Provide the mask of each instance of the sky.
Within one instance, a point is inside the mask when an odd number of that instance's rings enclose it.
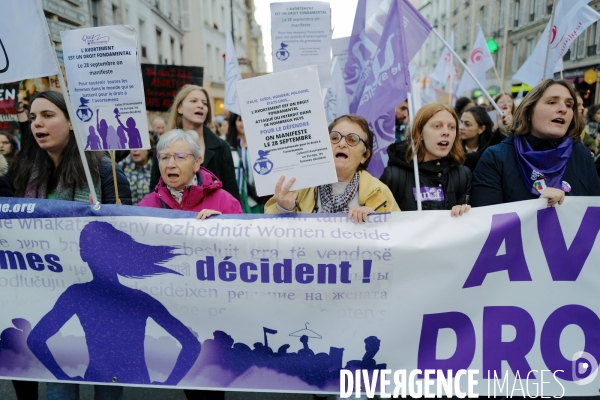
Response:
[[[332,38],[339,38],[351,35],[356,7],[359,0],[330,0],[331,14],[331,23],[334,30]],[[255,0],[255,19],[262,29],[263,39],[263,43],[265,51],[265,56],[268,72],[272,72],[271,35],[271,29],[270,0]],[[276,2],[287,2],[296,1],[301,2],[310,0],[280,0]]]

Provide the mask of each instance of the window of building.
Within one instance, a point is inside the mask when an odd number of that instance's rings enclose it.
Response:
[[[585,33],[580,35],[577,38],[577,59],[582,59],[586,57],[586,35]]]
[[[113,4],[112,5],[112,16],[113,24],[122,24],[119,12],[119,7]]]
[[[487,10],[485,6],[482,6],[479,11],[479,22],[483,31],[484,35],[486,35],[486,34],[489,29],[487,23]]]
[[[467,16],[465,19],[465,28],[464,45],[468,50],[470,42],[471,38],[471,23],[470,16]]]
[[[534,47],[534,43],[533,39],[528,39],[527,44],[527,56],[529,57],[533,53]]]
[[[208,78],[212,80],[213,76],[214,67],[213,60],[212,46],[210,44],[206,44],[206,51],[207,55],[206,60],[206,66]]]
[[[590,56],[595,55],[597,50],[597,22],[595,22],[587,29],[588,41],[588,46],[587,55]]]
[[[175,40],[172,36],[170,39],[170,50],[171,64],[174,65],[176,56],[175,53]]]
[[[519,19],[521,8],[521,4],[519,0],[516,0],[512,9],[512,13],[513,27],[518,27],[520,22]]]
[[[162,33],[160,29],[156,29],[156,43],[157,53],[158,63],[161,64],[163,63],[162,44]]]
[[[100,4],[99,4],[101,0],[92,0],[91,3],[91,10],[92,24],[95,28],[96,27],[100,26],[100,16],[99,14]]]
[[[216,29],[218,29],[218,20],[219,22],[218,13],[218,9],[216,4],[216,0],[212,0],[211,4],[212,12],[213,12],[212,17],[213,27]]]
[[[145,30],[146,30],[144,21],[140,19],[139,22],[139,27],[138,36],[140,45],[141,57],[147,58],[147,51],[146,34]]]
[[[513,73],[517,71],[519,67],[519,43],[517,42],[513,43],[512,54],[512,71]]]

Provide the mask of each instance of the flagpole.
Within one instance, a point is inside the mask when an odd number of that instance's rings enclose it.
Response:
[[[408,127],[411,137],[412,155],[415,183],[417,206],[418,211],[422,211],[422,200],[421,195],[419,173],[417,156],[415,152],[414,141],[413,133],[412,128],[414,117],[414,107],[412,97],[412,92],[407,92],[407,97],[409,113],[409,122]]]
[[[507,0],[507,5],[505,8],[505,13],[504,32],[503,55],[501,68],[502,72],[501,82],[504,86],[505,78],[506,64],[506,60],[508,52],[508,35],[509,13],[511,0]],[[504,88],[502,85],[502,91]]]
[[[451,53],[463,67],[465,72],[469,74],[475,82],[482,90],[483,93],[497,112],[503,115],[503,113],[491,96],[489,94],[485,88],[462,60],[443,38],[435,28],[432,28],[432,32],[437,36]]]
[[[100,203],[98,199],[89,168],[79,133],[79,129],[75,117],[75,113],[72,108],[70,98],[58,59],[55,45],[50,36],[49,37],[51,42],[56,63],[59,67],[57,74],[62,92],[66,103],[67,109],[73,130],[79,153],[82,163],[84,171],[92,198],[94,207],[97,211],[100,207]]]
[[[553,4],[552,13],[550,22],[550,26],[548,32],[548,42],[547,46],[545,59],[544,68],[542,75],[542,82],[546,77],[546,70],[548,65],[548,61],[550,52],[550,48],[552,36],[552,31],[554,26],[555,12],[556,7],[555,6],[553,2]]]

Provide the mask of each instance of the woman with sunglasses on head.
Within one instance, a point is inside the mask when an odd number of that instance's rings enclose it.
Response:
[[[239,195],[230,148],[228,144],[209,129],[207,124],[211,122],[211,110],[208,93],[205,89],[199,86],[187,84],[183,86],[176,95],[168,118],[167,131],[178,129],[186,131],[195,131],[197,135],[197,140],[203,155],[202,166],[214,174],[222,183],[222,187],[234,197],[239,200]],[[161,176],[157,163],[152,166],[150,187],[155,188]]]
[[[334,120],[329,126],[330,137],[338,182],[331,184],[294,191],[289,191],[296,178],[292,178],[284,185],[285,176],[280,178],[275,188],[275,194],[267,203],[265,207],[265,213],[348,213],[348,217],[358,223],[366,222],[369,214],[377,212],[401,211],[389,189],[366,171],[369,162],[372,155],[373,141],[373,134],[364,118],[353,115],[344,115]]]
[[[416,184],[414,174],[413,154],[416,153],[418,165],[422,206],[422,210],[451,210],[451,216],[458,217],[471,208],[468,204],[471,188],[471,171],[462,165],[465,159],[458,131],[458,117],[452,108],[440,103],[432,103],[422,107],[415,116],[412,131],[412,139],[414,143],[414,153],[410,142],[394,143],[388,147],[389,162],[380,180],[390,188],[401,209],[405,211],[417,211]]]
[[[583,118],[579,117],[577,96],[570,82],[563,80],[547,79],[530,91],[515,111],[514,118],[509,129],[510,136],[498,145],[488,148],[482,156],[474,173],[473,206],[484,206],[540,198],[547,199],[547,205],[552,206],[563,203],[566,194],[573,196],[600,196],[600,183],[589,152],[581,142],[580,136],[584,126]]]

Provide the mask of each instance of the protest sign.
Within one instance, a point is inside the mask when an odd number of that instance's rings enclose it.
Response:
[[[350,41],[350,36],[331,40],[332,52],[332,59],[337,56],[340,64],[340,68],[343,73],[346,62],[348,58],[348,49]]]
[[[0,129],[10,131],[14,129],[19,129],[19,124],[16,109],[18,107],[17,100],[17,95],[19,92],[19,82],[9,83],[0,84]]]
[[[203,86],[203,67],[196,67],[173,65],[149,64],[141,64],[145,96],[146,108],[150,111],[161,111],[165,112],[169,110],[178,91],[182,87],[187,84],[191,84],[199,86]]]
[[[596,299],[600,273],[595,267],[599,256],[600,199],[567,197],[562,206],[547,209],[544,199],[473,209],[460,218],[451,218],[449,211],[407,212],[372,215],[368,224],[354,224],[341,214],[295,215],[291,218],[256,215],[221,216],[198,222],[193,212],[103,205],[99,211],[84,203],[26,199],[2,199],[0,206],[0,373],[3,378],[74,381],[77,375],[87,382],[148,386],[161,383],[174,387],[317,393],[340,391],[340,373],[364,372],[362,387],[380,390],[380,383],[369,380],[389,369],[387,393],[396,388],[410,397],[438,391],[436,373],[419,376],[418,370],[452,370],[456,373],[449,397],[459,391],[498,396],[588,396],[597,394],[597,362],[600,358],[600,305]],[[397,373],[405,388],[394,382]]]
[[[273,194],[278,179],[283,175],[297,178],[291,190],[301,189],[336,182],[337,178],[325,114],[322,102],[316,66],[311,66],[236,82],[237,92],[245,128],[251,162],[258,195],[263,196]]]
[[[321,87],[326,88],[330,86],[331,50],[330,2],[306,1],[301,2],[271,3],[271,31],[273,55],[273,72],[279,72],[311,65],[317,65]]]
[[[70,30],[61,32],[65,67],[69,85],[71,103],[76,115],[73,122],[77,124],[85,150],[150,149],[143,85],[137,53],[137,42],[135,30],[128,26],[118,25],[101,27]]]

